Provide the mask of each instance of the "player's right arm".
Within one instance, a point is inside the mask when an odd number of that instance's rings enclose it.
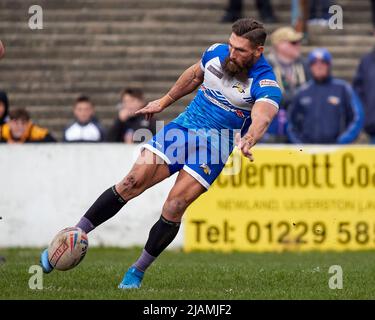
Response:
[[[204,77],[204,73],[201,67],[201,61],[199,61],[184,71],[176,82],[168,92],[168,93],[161,98],[150,102],[143,108],[134,113],[139,114],[145,114],[147,119],[151,118],[154,113],[158,113],[162,111],[174,102],[192,92],[196,89],[202,84]]]

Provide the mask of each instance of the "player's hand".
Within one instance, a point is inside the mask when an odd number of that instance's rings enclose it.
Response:
[[[254,160],[254,158],[251,149],[254,145],[255,143],[254,138],[246,134],[241,139],[241,137],[240,133],[237,133],[235,137],[235,141],[237,146],[241,151],[244,156],[247,157],[252,163]]]
[[[135,114],[141,114],[145,115],[146,120],[150,120],[152,118],[153,114],[158,113],[164,110],[164,109],[160,102],[161,99],[160,99],[149,102],[144,108],[143,108],[135,112]]]
[[[0,60],[5,54],[5,48],[2,42],[1,41],[0,39]]]

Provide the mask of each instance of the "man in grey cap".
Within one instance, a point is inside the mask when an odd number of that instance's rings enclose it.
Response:
[[[271,52],[268,56],[267,59],[272,66],[278,83],[283,93],[283,99],[280,105],[279,113],[274,119],[264,137],[263,142],[274,143],[283,143],[288,142],[288,138],[286,130],[287,122],[286,112],[297,89],[309,79],[309,75],[308,70],[301,56],[301,41],[303,38],[303,34],[295,31],[292,27],[282,27],[275,30],[271,35],[271,39],[272,47]]]

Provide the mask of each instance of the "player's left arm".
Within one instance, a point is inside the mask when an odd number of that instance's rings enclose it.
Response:
[[[251,112],[251,116],[252,122],[247,132],[240,140],[238,146],[242,152],[244,156],[250,159],[250,161],[254,161],[253,155],[251,149],[262,137],[264,135],[273,119],[276,115],[279,109],[275,107],[275,105],[265,101],[259,101],[254,104]]]
[[[252,87],[251,93],[255,101],[251,113],[251,118],[252,122],[246,134],[241,139],[237,138],[239,148],[242,152],[244,156],[250,159],[250,161],[254,161],[253,155],[251,149],[263,136],[266,132],[273,119],[278,112],[282,96],[282,93],[273,73],[268,73],[257,79]]]

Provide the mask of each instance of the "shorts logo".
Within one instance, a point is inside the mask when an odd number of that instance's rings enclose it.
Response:
[[[264,79],[259,82],[260,87],[279,87],[278,83],[276,81],[269,79]]]
[[[207,164],[203,163],[204,164],[200,165],[200,169],[201,167],[206,175],[210,175],[211,174],[211,170]]]
[[[244,86],[239,82],[237,82],[231,87],[237,89],[239,93],[245,93]]]
[[[220,79],[224,78],[223,77],[223,73],[221,72],[211,65],[206,69],[209,71],[214,74],[214,75]]]

